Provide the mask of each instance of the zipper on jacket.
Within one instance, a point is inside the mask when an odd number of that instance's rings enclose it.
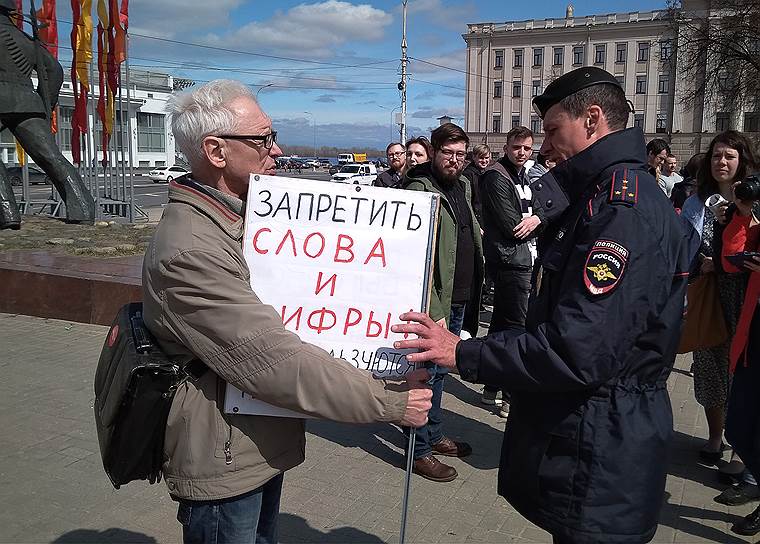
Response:
[[[225,461],[226,465],[232,464],[233,458],[231,452],[232,430],[232,425],[229,425],[228,428],[229,429],[228,436],[228,440],[225,442],[224,447]]]

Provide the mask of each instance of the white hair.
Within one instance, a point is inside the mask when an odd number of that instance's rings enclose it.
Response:
[[[246,85],[235,80],[217,79],[192,90],[173,94],[169,99],[166,109],[171,118],[171,127],[177,146],[193,165],[204,158],[202,144],[205,136],[229,133],[234,133],[237,127],[237,119],[227,106],[232,101],[241,97],[246,97],[255,101],[254,95]]]

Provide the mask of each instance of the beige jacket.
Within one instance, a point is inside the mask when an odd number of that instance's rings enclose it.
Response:
[[[283,327],[280,317],[272,307],[261,302],[251,288],[248,269],[242,253],[243,219],[190,179],[169,185],[169,202],[145,257],[143,269],[144,320],[166,353],[186,358],[198,357],[211,369],[196,383],[185,383],[177,392],[170,411],[165,439],[163,472],[171,497],[194,500],[209,500],[233,497],[257,488],[272,477],[303,462],[305,450],[304,420],[299,419],[223,414],[225,381],[261,400],[318,417],[345,422],[399,421],[405,412],[407,396],[401,385],[373,379],[372,375],[303,341]]]

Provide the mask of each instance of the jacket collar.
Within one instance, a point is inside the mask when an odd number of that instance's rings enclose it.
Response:
[[[244,222],[242,217],[236,213],[212,194],[203,184],[197,182],[187,175],[170,182],[168,195],[169,201],[181,202],[192,206],[209,217],[230,237],[237,240],[242,239]]]
[[[547,218],[552,222],[586,194],[590,187],[603,183],[604,178],[611,174],[611,170],[622,164],[631,169],[646,169],[646,152],[643,133],[640,128],[634,127],[607,135],[576,155],[559,164],[531,185],[534,194],[539,201]]]

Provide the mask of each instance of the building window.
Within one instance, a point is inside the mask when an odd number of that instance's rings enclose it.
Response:
[[[730,122],[730,113],[726,112],[716,112],[716,132],[723,132],[731,129]]]
[[[553,66],[562,66],[563,64],[564,51],[564,47],[553,47]]]
[[[73,107],[59,106],[58,111],[58,128],[61,147],[62,151],[71,151],[71,146],[72,130],[71,121],[73,114]]]
[[[515,98],[520,98],[521,96],[521,88],[522,86],[521,81],[513,81],[512,97]]]
[[[627,55],[627,43],[618,43],[616,46],[616,63],[625,63]]]
[[[152,93],[147,93],[147,98],[154,98],[154,94]]]
[[[542,47],[540,48],[533,48],[533,65],[534,67],[538,67],[543,65],[543,49]]]
[[[582,65],[584,60],[584,46],[573,46],[573,65]]]
[[[673,39],[665,39],[660,41],[660,60],[665,61],[669,60],[672,56],[673,50]]]
[[[646,94],[647,88],[647,75],[640,75],[636,77],[636,83],[635,94]]]
[[[638,49],[637,62],[645,62],[649,60],[650,46],[649,42],[638,42]]]
[[[535,115],[531,115],[530,127],[531,131],[535,134],[541,133],[541,121],[539,117]]]
[[[504,50],[497,50],[495,51],[495,55],[494,68],[497,69],[501,69],[503,66],[504,54]]]
[[[595,64],[600,65],[604,65],[606,60],[606,45],[600,44],[595,46]]]
[[[634,126],[637,127],[641,128],[643,131],[645,128],[645,120],[644,113],[635,113],[634,116]]]
[[[667,133],[667,114],[663,113],[658,113],[656,123],[656,133]]]
[[[746,132],[760,132],[760,112],[746,112],[744,115],[744,126],[743,130]]]
[[[520,115],[512,115],[512,119],[511,128],[515,128],[521,126],[521,120]]]
[[[500,81],[495,81],[494,84],[494,98],[501,98],[502,96],[502,82]]]
[[[717,79],[718,89],[723,92],[731,91],[735,80],[731,77],[729,77],[729,73],[725,70],[721,70],[717,75]]]
[[[616,75],[615,77],[622,88],[625,90],[625,76],[623,75]]]
[[[165,115],[161,114],[138,112],[137,121],[138,152],[166,152]]]
[[[495,116],[493,117],[492,126],[492,131],[495,133],[500,133],[501,131],[501,120],[500,116]]]
[[[523,66],[523,49],[515,49],[514,52],[514,62],[513,66],[516,68],[519,68]]]
[[[541,93],[541,89],[542,85],[540,80],[533,80],[532,85],[532,95],[530,96],[534,97],[539,96]]]
[[[658,84],[658,94],[667,94],[669,91],[669,74],[660,74]]]

